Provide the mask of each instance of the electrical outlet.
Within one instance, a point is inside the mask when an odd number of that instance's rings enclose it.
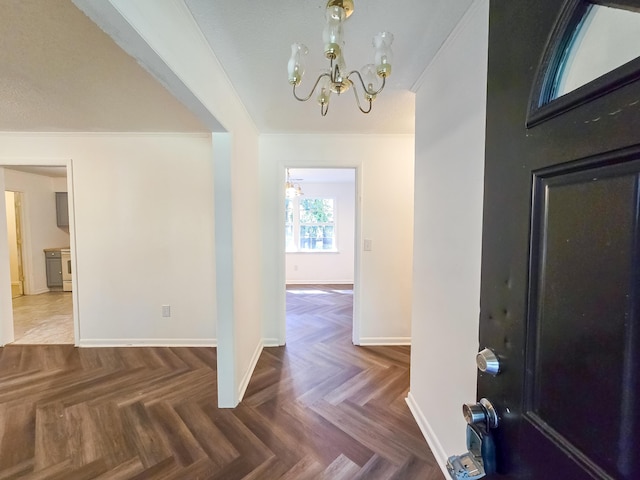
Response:
[[[372,240],[370,239],[364,239],[364,251],[372,251]]]
[[[162,316],[163,318],[167,318],[171,317],[171,306],[169,305],[162,305]]]

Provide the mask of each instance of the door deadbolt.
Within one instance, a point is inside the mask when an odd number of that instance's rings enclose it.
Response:
[[[498,375],[500,372],[500,364],[499,359],[495,353],[489,348],[485,348],[476,355],[476,363],[479,370],[494,376]]]

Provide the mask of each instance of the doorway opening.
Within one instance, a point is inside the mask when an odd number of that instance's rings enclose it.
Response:
[[[71,271],[71,235],[69,218],[67,166],[3,165],[8,248],[7,257],[1,262],[3,271],[7,267],[11,276],[10,291],[0,292],[2,297],[11,300],[11,309],[2,311],[3,315],[12,317],[2,319],[3,328],[1,343],[26,344],[75,344],[75,330],[73,286]]]
[[[356,228],[357,208],[355,168],[287,168],[287,181],[295,187],[288,190],[290,194],[285,197],[285,226],[286,337],[293,342],[300,335],[334,335],[354,339],[354,285],[356,281]]]
[[[11,279],[11,298],[13,299],[24,295],[24,279],[23,256],[22,246],[23,230],[22,226],[23,222],[22,213],[22,192],[5,191],[6,214],[9,250],[9,256]]]

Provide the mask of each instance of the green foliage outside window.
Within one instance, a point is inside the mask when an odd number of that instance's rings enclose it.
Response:
[[[315,223],[319,224],[326,223],[333,223],[333,199],[310,199],[306,198],[300,200],[300,223],[303,224]]]
[[[288,251],[312,251],[335,250],[334,209],[334,200],[323,198],[298,198],[293,200],[286,199],[286,246]]]

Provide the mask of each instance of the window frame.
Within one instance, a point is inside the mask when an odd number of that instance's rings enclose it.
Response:
[[[338,229],[337,228],[337,199],[333,196],[314,195],[307,198],[298,196],[285,199],[285,253],[302,253],[306,254],[323,253],[338,253],[337,242]],[[302,200],[330,200],[332,203],[332,210],[333,222],[302,222],[300,204]],[[328,249],[315,249],[302,247],[302,242],[301,229],[306,226],[333,227],[332,243],[332,247]],[[291,202],[291,214],[290,216],[286,201]],[[286,234],[289,227],[291,230],[291,235]]]
[[[585,104],[637,80],[640,73],[640,57],[633,60],[593,80],[578,88],[559,97],[554,98],[554,84],[558,71],[562,67],[567,48],[574,38],[576,33],[591,5],[598,5],[638,10],[637,2],[629,1],[583,0],[566,0],[546,45],[544,54],[537,71],[530,98],[526,123],[527,128],[531,128],[581,105]]]

